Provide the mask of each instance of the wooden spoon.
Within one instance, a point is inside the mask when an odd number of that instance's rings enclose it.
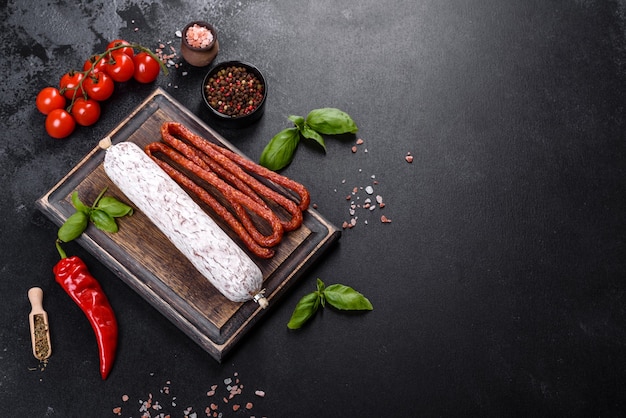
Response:
[[[43,310],[43,292],[41,288],[37,287],[34,287],[28,290],[28,297],[32,308],[29,317],[30,330],[33,355],[40,360],[44,360],[50,357],[51,353],[51,349],[49,325],[47,313]]]

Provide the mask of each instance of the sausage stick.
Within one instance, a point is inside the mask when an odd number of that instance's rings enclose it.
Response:
[[[274,201],[285,208],[292,216],[292,220],[282,225],[288,231],[296,229],[302,224],[302,210],[307,210],[310,200],[309,193],[303,185],[265,168],[227,149],[212,143],[193,133],[180,123],[168,122],[162,125],[161,132],[164,141],[173,141],[173,134],[178,135],[216,161],[263,196]],[[301,198],[298,206],[291,200],[260,182],[241,168],[243,167],[253,173],[258,174],[296,193]]]
[[[207,192],[186,176],[165,162],[156,157],[153,153],[160,152],[176,163],[190,171],[216,188],[231,204],[247,231],[258,244],[264,247],[271,247],[282,241],[283,229],[279,219],[268,207],[259,205],[243,193],[232,187],[222,180],[213,172],[203,169],[164,143],[154,142],[145,147],[146,153],[180,184],[192,191],[215,210],[218,215],[227,221],[231,227],[244,241],[255,254],[266,258],[268,252],[259,250],[256,246],[251,246],[239,223],[233,221],[228,216],[229,212]],[[264,235],[258,231],[246,212],[244,207],[257,214],[270,225],[273,232],[269,235]]]
[[[163,141],[192,161],[200,167],[206,170],[215,172],[220,177],[248,196],[256,202],[261,205],[267,206],[264,200],[243,181],[234,175],[201,151],[194,147],[167,133],[166,132],[163,136]]]

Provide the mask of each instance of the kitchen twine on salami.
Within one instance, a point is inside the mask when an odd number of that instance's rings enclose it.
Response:
[[[266,288],[262,288],[253,298],[254,302],[258,303],[261,308],[265,309],[269,305],[268,301],[265,296]]]

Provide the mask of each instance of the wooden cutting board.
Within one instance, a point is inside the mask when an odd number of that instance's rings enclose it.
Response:
[[[254,302],[237,303],[229,301],[215,289],[167,239],[142,212],[136,209],[133,216],[118,219],[119,232],[114,234],[105,233],[90,225],[77,241],[193,340],[219,361],[306,270],[314,262],[340,237],[341,231],[325,219],[314,208],[305,211],[303,224],[299,229],[285,234],[272,259],[262,259],[251,256],[263,273],[269,308],[264,310]],[[160,139],[160,126],[167,121],[179,122],[206,139],[219,144],[241,154],[236,148],[208,126],[204,122],[161,89],[157,89],[150,97],[108,135],[114,144],[123,141],[130,141],[142,146]],[[104,150],[96,147],[50,190],[36,202],[37,207],[52,221],[60,227],[75,210],[71,203],[71,194],[76,190],[83,202],[91,204],[103,189],[107,187],[107,194],[133,205],[110,180],[103,170]],[[216,220],[241,248],[248,251],[238,238],[204,203],[196,199],[206,212]],[[279,187],[267,181],[271,187]]]

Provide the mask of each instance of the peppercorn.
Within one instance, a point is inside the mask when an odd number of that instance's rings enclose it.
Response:
[[[217,72],[213,77],[210,77],[205,88],[209,105],[218,112],[231,117],[238,117],[246,115],[254,111],[262,102],[264,95],[264,87],[261,81],[253,74],[248,72],[245,67],[235,66],[230,66]]]

